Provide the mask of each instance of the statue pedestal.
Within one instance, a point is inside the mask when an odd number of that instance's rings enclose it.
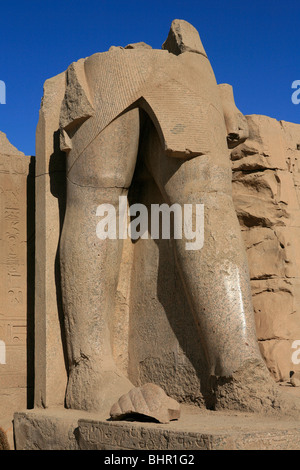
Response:
[[[14,419],[14,427],[16,446],[16,450],[139,450],[176,450],[180,451],[195,450],[300,450],[300,430],[299,421],[285,417],[277,418],[234,412],[215,412],[201,409],[190,406],[182,406],[181,418],[168,424],[120,421],[110,422],[99,415],[75,410],[57,409],[38,409],[15,413]]]

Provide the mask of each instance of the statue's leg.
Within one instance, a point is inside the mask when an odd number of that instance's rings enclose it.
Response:
[[[271,408],[274,399],[274,383],[260,354],[257,342],[252,304],[247,260],[240,229],[232,201],[231,188],[231,169],[229,163],[229,157],[225,148],[224,165],[215,155],[205,155],[186,160],[166,157],[154,128],[150,125],[147,133],[144,137],[142,150],[149,168],[167,204],[193,204],[200,204],[204,204],[204,244],[200,250],[187,250],[185,238],[174,240],[174,250],[184,289],[193,311],[206,354],[216,407],[261,410],[264,399]]]
[[[104,129],[72,165],[68,162],[67,177],[67,206],[62,235],[60,251],[63,299],[69,367],[69,377],[66,396],[66,407],[78,409],[108,411],[114,402],[133,385],[117,368],[113,360],[111,341],[112,321],[122,248],[122,241],[118,236],[114,239],[99,239],[96,233],[97,224],[101,219],[96,216],[97,206],[108,203],[115,208],[118,217],[119,196],[126,196],[132,179],[138,150],[139,136],[139,110],[134,109],[121,116]]]

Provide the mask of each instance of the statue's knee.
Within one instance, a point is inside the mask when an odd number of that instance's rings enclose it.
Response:
[[[67,171],[69,181],[84,186],[110,188],[127,188],[130,186],[135,167],[138,150],[139,140],[139,113],[138,109],[134,109],[119,117],[103,130],[95,139],[88,143],[85,149],[70,166]]]

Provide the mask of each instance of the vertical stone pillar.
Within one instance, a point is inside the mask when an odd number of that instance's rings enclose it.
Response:
[[[35,406],[44,407],[63,405],[67,378],[63,346],[63,318],[61,304],[60,281],[58,250],[60,234],[64,214],[65,196],[65,156],[59,149],[59,136],[58,132],[60,108],[65,92],[65,74],[63,73],[46,81],[44,87],[44,93],[36,135],[36,273],[35,296]]]

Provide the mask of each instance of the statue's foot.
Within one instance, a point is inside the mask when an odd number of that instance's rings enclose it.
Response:
[[[291,394],[281,389],[271,376],[266,367],[263,363],[257,360],[248,360],[242,368],[235,372],[229,377],[213,377],[212,384],[214,399],[214,410],[234,410],[272,415],[300,416],[300,398]]]
[[[76,367],[71,372],[69,377],[66,395],[66,404],[67,408],[97,412],[106,417],[108,417],[112,405],[124,394],[129,392],[134,386],[116,367],[108,370],[95,371],[94,369],[86,367]]]

